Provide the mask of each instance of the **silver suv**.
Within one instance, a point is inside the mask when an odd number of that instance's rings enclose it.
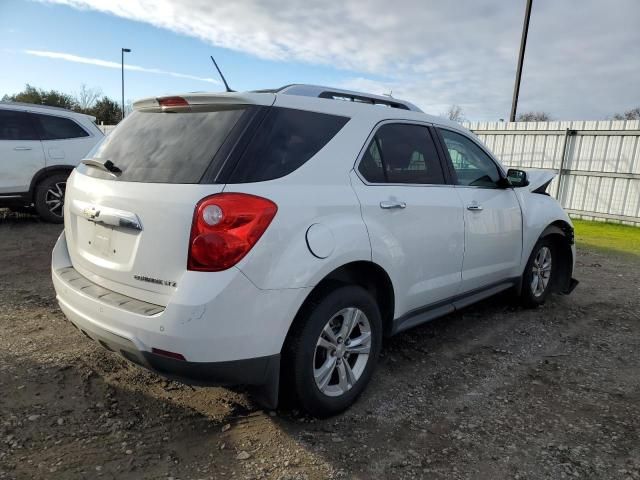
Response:
[[[192,383],[261,385],[264,400],[272,407],[277,403],[280,383],[296,395],[304,409],[316,415],[334,414],[352,404],[371,378],[384,336],[392,335],[512,287],[528,307],[542,304],[551,292],[570,293],[575,252],[571,219],[545,190],[555,173],[505,170],[471,132],[452,122],[426,114],[402,100],[301,84],[273,91],[199,94],[143,99],[134,104],[134,111],[75,169],[68,182],[64,232],[53,249],[52,274],[59,304],[68,319],[83,333],[106,348],[152,370]]]
[[[19,211],[28,211],[35,210],[43,220],[56,223],[62,223],[65,188],[67,177],[73,169],[103,136],[102,132],[95,125],[93,117],[60,108],[11,102],[0,102],[0,207],[6,207]]]

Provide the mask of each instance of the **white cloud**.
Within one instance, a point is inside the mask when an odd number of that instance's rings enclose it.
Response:
[[[79,63],[109,68],[118,69],[122,68],[121,63],[93,58],[80,56],[68,53],[37,50],[24,50],[24,52],[30,55]],[[172,77],[188,79],[215,84],[221,83],[213,78],[201,77],[153,68],[148,68],[124,63],[124,70],[151,73],[172,76]]]
[[[428,109],[455,103],[461,105],[467,117],[494,119],[507,116],[509,110],[524,7],[524,1],[500,0],[459,0],[446,2],[422,0],[343,0],[336,2],[321,0],[236,0],[230,1],[184,0],[40,0],[81,9],[90,9],[145,23],[200,39],[210,44],[250,54],[260,58],[331,66],[351,71],[346,83],[379,86]],[[636,54],[640,39],[637,21],[640,16],[640,3],[636,0],[615,0],[615,5],[599,0],[582,0],[577,8],[574,2],[539,0],[534,3],[521,94],[521,110],[547,110],[557,118],[601,117],[640,103],[640,91],[636,83],[640,75],[640,57]]]

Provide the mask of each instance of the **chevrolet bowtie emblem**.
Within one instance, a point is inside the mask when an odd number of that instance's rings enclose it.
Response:
[[[84,208],[82,212],[84,216],[88,218],[89,219],[93,219],[97,218],[100,214],[100,211],[95,209],[96,208]]]

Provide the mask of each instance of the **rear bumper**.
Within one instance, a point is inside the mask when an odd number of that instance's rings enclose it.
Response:
[[[212,293],[209,303],[196,305],[172,302],[163,307],[147,309],[137,303],[127,311],[120,302],[122,294],[105,294],[105,289],[96,285],[87,285],[88,280],[73,282],[68,274],[70,262],[63,232],[55,247],[52,256],[52,277],[59,305],[66,317],[88,337],[133,362],[161,374],[187,383],[207,385],[232,385],[236,384],[257,385],[277,384],[280,351],[291,322],[306,293],[303,289],[277,290],[259,290],[239,271],[224,286],[215,285],[215,278],[207,285]],[[157,353],[157,350],[179,353],[184,359],[171,358]]]
[[[131,338],[112,332],[107,328],[92,321],[80,313],[63,300],[59,299],[59,304],[66,317],[86,336],[95,341],[108,350],[119,354],[130,361],[166,377],[190,384],[214,386],[235,385],[241,384],[250,385],[263,385],[278,380],[280,354],[261,357],[217,362],[194,362],[171,358],[146,350]]]
[[[194,362],[182,361],[147,352],[143,352],[146,363],[141,365],[164,376],[186,383],[200,385],[264,385],[277,381],[279,374],[280,354],[263,357],[223,362]]]

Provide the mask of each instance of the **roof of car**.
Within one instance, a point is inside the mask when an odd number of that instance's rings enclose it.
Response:
[[[462,125],[442,117],[427,114],[410,102],[395,98],[323,86],[295,84],[278,88],[243,92],[194,92],[177,95],[183,98],[191,105],[207,105],[211,104],[230,105],[261,105],[268,106],[273,105],[277,97],[288,100],[286,104],[293,104],[303,109],[307,107],[323,105],[326,111],[326,101],[331,99],[335,102],[332,108],[336,113],[351,116],[364,116],[380,120],[387,119],[392,119],[422,121],[449,127],[458,130],[467,131]],[[164,97],[147,97],[134,102],[134,109],[156,111],[160,109],[159,101]]]
[[[0,101],[0,108],[3,107],[15,108],[16,107],[21,110],[41,110],[50,113],[63,113],[69,116],[78,116],[87,117],[91,119],[95,119],[95,117],[89,115],[63,108],[45,105],[27,103],[23,102],[5,101]]]
[[[325,86],[302,84],[291,84],[272,90],[263,90],[263,92],[270,92],[281,94],[294,95],[339,100],[382,106],[420,112],[423,111],[413,104],[407,101],[395,98],[390,95],[379,95]]]

